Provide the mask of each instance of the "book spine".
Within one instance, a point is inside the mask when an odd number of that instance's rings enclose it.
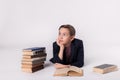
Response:
[[[41,64],[29,65],[27,64],[23,64],[22,63],[21,68],[34,68],[35,67],[44,65],[44,62],[42,62]]]
[[[22,61],[38,61],[44,59],[46,60],[46,57],[36,57],[38,58],[33,58],[29,59],[23,58]]]
[[[32,73],[42,69],[44,68],[43,64],[42,66],[38,66],[33,68],[22,68],[23,73],[24,72],[28,72]]]
[[[40,64],[44,64],[46,62],[39,62],[35,64],[34,64],[31,62],[23,62],[20,64],[25,65],[32,66]]]
[[[43,62],[45,61],[39,61],[33,62],[25,61],[27,62],[23,61],[22,60],[22,64],[26,64],[30,65],[41,64]]]
[[[45,47],[35,47],[33,48],[27,48],[22,50],[25,51],[37,51],[35,50],[44,51],[45,49]]]
[[[39,57],[46,57],[48,55],[45,53],[37,55],[23,55],[23,58],[29,59]]]
[[[45,54],[45,51],[34,51],[30,52],[26,51],[28,52],[24,51],[23,54],[24,55],[36,55]]]

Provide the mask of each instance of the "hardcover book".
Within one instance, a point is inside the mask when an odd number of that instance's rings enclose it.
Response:
[[[45,54],[45,51],[42,51],[39,50],[35,51],[23,51],[23,55],[32,55],[30,56],[35,55],[40,55]]]
[[[33,68],[39,66],[44,65],[44,62],[41,62],[43,63],[33,65],[27,64],[23,64],[22,63],[21,68]]]
[[[38,65],[45,64],[45,62],[40,62],[36,63],[28,62],[22,62],[21,65],[25,65],[32,66]]]
[[[31,48],[27,48],[22,50],[25,51],[35,51],[39,50],[40,51],[44,51],[45,49],[45,47],[33,47]]]
[[[40,66],[39,66],[32,68],[22,68],[23,73],[24,72],[28,72],[31,73],[35,72],[44,68],[44,66],[42,65]]]
[[[33,58],[42,57],[46,57],[48,55],[45,53],[37,55],[23,55],[23,58],[29,59]]]
[[[101,64],[103,65],[96,66],[93,68],[93,72],[95,72],[103,74],[111,72],[116,71],[118,70],[117,66],[112,64]]]
[[[41,62],[46,60],[46,57],[44,55],[43,57],[31,58],[32,59],[26,58],[22,58],[22,63],[23,61],[26,62],[33,62],[40,61]]]
[[[38,64],[42,64],[40,63],[44,62],[44,60],[39,60],[41,61],[23,61],[20,63],[24,64],[33,65]]]

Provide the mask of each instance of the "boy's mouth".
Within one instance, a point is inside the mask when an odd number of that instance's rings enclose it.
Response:
[[[63,40],[60,40],[60,42],[63,42]]]

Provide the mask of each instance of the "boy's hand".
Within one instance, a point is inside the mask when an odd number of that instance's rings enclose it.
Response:
[[[66,65],[58,63],[55,63],[54,65],[56,69],[67,68],[71,67],[69,66],[71,65]]]
[[[58,38],[56,41],[58,46],[59,45],[61,48],[64,48],[64,46],[60,41]]]
[[[58,41],[56,41],[58,46],[60,47],[60,51],[59,51],[58,55],[61,60],[63,59],[63,57],[64,45],[62,44],[61,43],[59,39],[56,40]]]

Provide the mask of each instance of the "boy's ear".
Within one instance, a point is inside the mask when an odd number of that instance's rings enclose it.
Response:
[[[71,41],[74,40],[75,36],[71,36]]]

